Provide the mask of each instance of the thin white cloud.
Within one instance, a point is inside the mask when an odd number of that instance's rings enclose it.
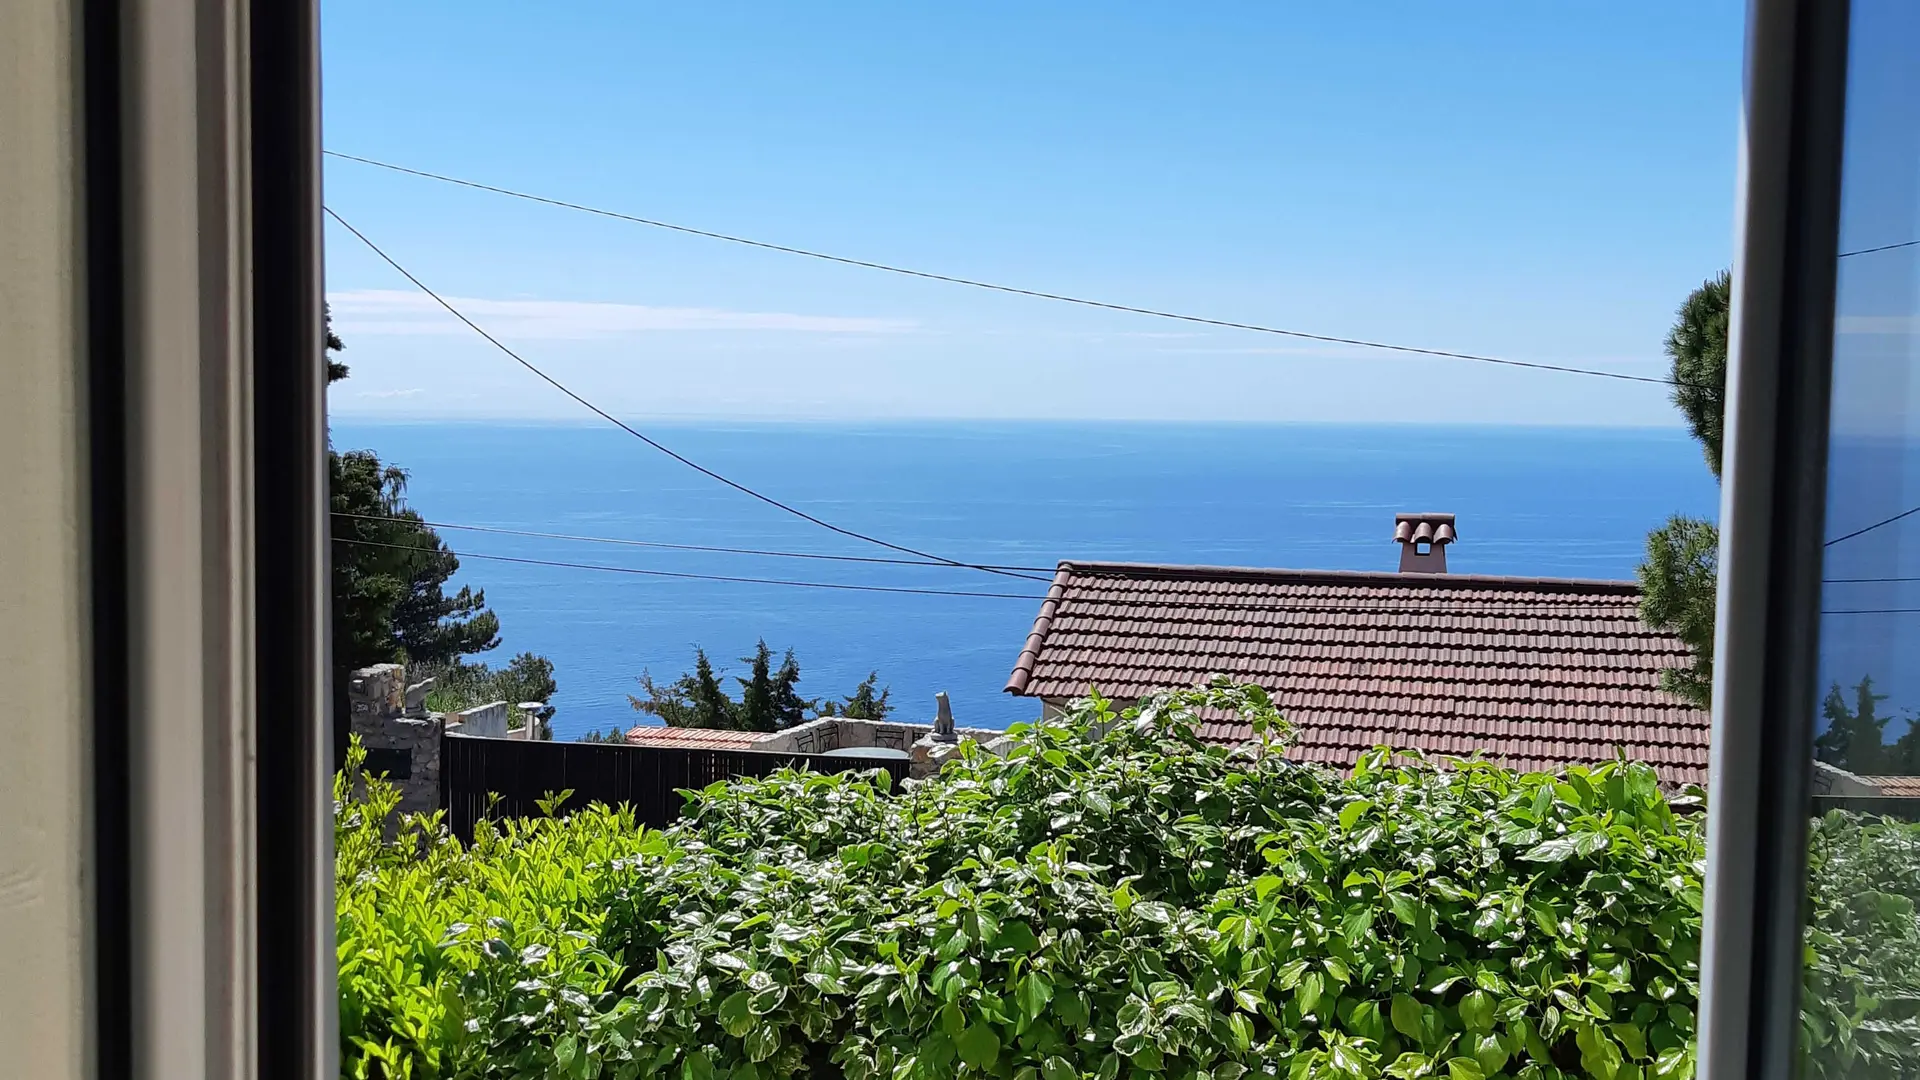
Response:
[[[597,302],[449,297],[448,301],[495,336],[541,340],[605,338],[660,331],[768,331],[829,334],[897,334],[915,331],[918,325],[910,320],[734,311],[703,308],[680,308]],[[463,335],[473,333],[430,298],[416,292],[397,290],[351,290],[328,294],[328,301],[340,331],[351,336],[396,335]]]
[[[415,396],[425,392],[425,388],[412,388],[376,391],[360,391],[355,395],[362,398],[397,398]]]

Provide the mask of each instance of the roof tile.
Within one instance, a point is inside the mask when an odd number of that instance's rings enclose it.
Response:
[[[649,746],[693,747],[712,749],[751,749],[758,743],[770,737],[772,733],[719,729],[641,725],[628,730],[624,741],[630,745]]]
[[[1066,699],[1094,689],[1126,701],[1168,686],[1191,685],[1217,672],[1262,684],[1298,730],[1293,757],[1345,766],[1374,744],[1455,755],[1483,750],[1489,759],[1528,769],[1607,761],[1621,754],[1653,764],[1669,783],[1705,782],[1709,717],[1658,689],[1661,670],[1686,662],[1684,644],[1639,622],[1634,583],[1457,575],[1416,575],[1062,562],[1006,688],[1011,693]],[[1229,717],[1210,715],[1198,729],[1202,739],[1243,742],[1251,730]]]

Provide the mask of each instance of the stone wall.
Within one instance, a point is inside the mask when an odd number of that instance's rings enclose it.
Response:
[[[407,686],[402,664],[383,664],[354,671],[349,682],[350,730],[368,750],[367,771],[385,774],[401,791],[400,811],[409,813],[431,811],[439,806],[441,718],[424,712],[425,683]]]
[[[958,750],[958,744],[932,740],[932,725],[827,717],[817,719],[766,737],[755,743],[753,750],[760,751],[815,754],[857,748],[880,748],[900,751],[909,755],[912,762],[909,775],[920,778],[938,771]],[[957,728],[958,741],[978,743],[990,752],[1004,754],[1009,743],[1005,732],[993,729]]]
[[[1812,794],[1819,796],[1854,797],[1870,797],[1882,795],[1882,791],[1871,778],[1859,776],[1822,761],[1814,760],[1811,780]]]
[[[449,714],[445,718],[447,733],[481,737],[509,738],[509,710],[506,701],[500,701]]]

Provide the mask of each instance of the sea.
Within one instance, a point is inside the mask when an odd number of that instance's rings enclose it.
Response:
[[[936,691],[947,691],[961,726],[999,727],[1036,716],[1036,704],[1001,691],[1059,559],[1356,570],[1395,569],[1394,514],[1411,510],[1457,514],[1459,541],[1448,552],[1453,572],[1628,579],[1643,555],[1646,534],[1675,514],[1715,518],[1719,491],[1696,443],[1681,429],[1281,424],[906,421],[892,423],[636,422],[664,447],[762,494],[841,528],[956,561],[1035,568],[1027,577],[965,569],[681,550],[442,528],[441,537],[464,558],[455,582],[480,589],[502,623],[501,647],[479,658],[501,663],[522,650],[543,654],[556,664],[556,739],[653,721],[629,706],[643,672],[668,682],[690,668],[698,648],[736,677],[759,640],[799,660],[803,695],[840,698],[875,672],[900,717],[931,718]],[[700,473],[610,425],[335,422],[330,433],[336,449],[369,449],[408,472],[408,502],[431,522],[632,541],[888,559],[913,557],[815,525]]]

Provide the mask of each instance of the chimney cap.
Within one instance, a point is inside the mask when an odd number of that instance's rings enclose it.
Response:
[[[1455,515],[1448,513],[1401,513],[1396,516],[1395,541],[1402,544],[1422,544],[1445,545],[1456,541]]]

